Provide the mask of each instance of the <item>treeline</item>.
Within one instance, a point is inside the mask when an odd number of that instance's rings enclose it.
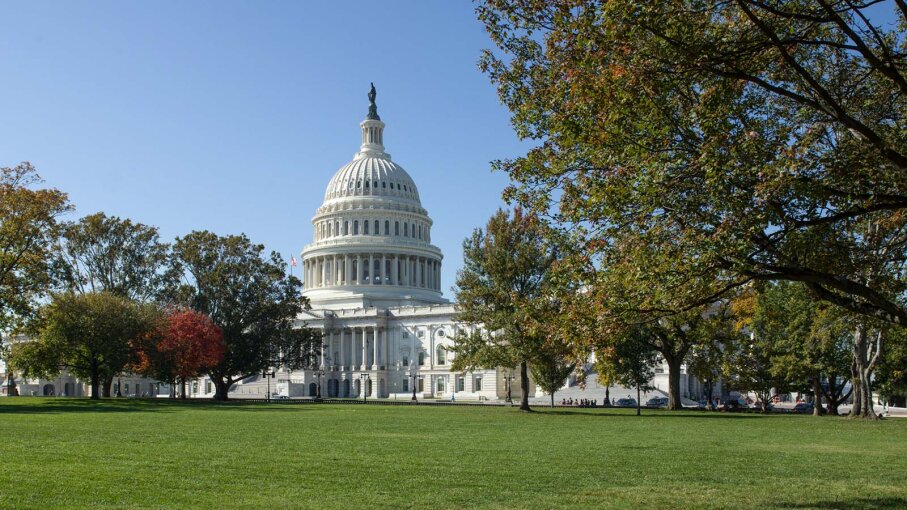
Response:
[[[905,384],[903,328],[907,322],[905,265],[907,247],[907,9],[902,2],[649,2],[520,2],[485,0],[476,10],[497,48],[485,52],[480,62],[510,112],[517,135],[536,143],[524,156],[493,163],[513,180],[504,199],[523,208],[511,221],[511,234],[495,231],[507,218],[497,217],[466,243],[481,248],[457,278],[466,317],[478,321],[512,308],[519,320],[497,322],[496,336],[465,343],[460,362],[506,354],[510,363],[545,363],[543,348],[565,353],[580,363],[594,352],[604,381],[645,379],[643,360],[655,353],[670,366],[670,408],[679,408],[679,370],[684,362],[706,382],[722,376],[744,390],[806,386],[836,407],[846,378],[853,389],[853,415],[875,419],[872,391],[903,401]],[[522,237],[547,259],[505,259],[520,250],[506,244]],[[876,21],[884,8],[894,21],[890,26]],[[496,237],[505,241],[494,256]]]
[[[301,282],[286,272],[287,265],[276,252],[266,254],[263,246],[252,243],[245,235],[220,236],[206,231],[194,231],[169,243],[160,240],[157,228],[97,212],[72,222],[61,219],[73,209],[63,191],[41,188],[41,179],[28,162],[12,168],[0,168],[0,332],[24,335],[28,341],[1,343],[12,375],[51,377],[65,369],[92,384],[92,397],[110,396],[113,378],[126,371],[175,385],[201,375],[210,377],[216,387],[215,399],[226,399],[231,384],[274,366],[296,368],[310,364],[314,346],[320,342],[317,332],[296,323],[299,312],[309,305],[301,295]]]

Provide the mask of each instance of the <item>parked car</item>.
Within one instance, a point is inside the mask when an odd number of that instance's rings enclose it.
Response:
[[[622,398],[617,400],[616,407],[637,407],[637,401],[633,398]]]
[[[669,401],[668,397],[654,397],[649,399],[646,403],[646,407],[651,407],[658,408],[667,407]]]
[[[726,411],[732,412],[743,411],[748,408],[745,403],[738,400],[726,400],[722,405],[721,410]]]
[[[274,400],[289,400],[290,398],[289,396],[285,395],[272,395],[271,399]]]
[[[795,413],[812,413],[814,409],[814,403],[801,402],[801,403],[796,404],[792,411]]]
[[[762,410],[761,404],[758,401],[751,404],[749,408],[760,411]],[[766,409],[767,411],[771,411],[774,409],[774,405],[770,402],[766,404]]]

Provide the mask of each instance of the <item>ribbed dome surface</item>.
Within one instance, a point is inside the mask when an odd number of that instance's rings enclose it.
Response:
[[[343,197],[366,196],[382,196],[409,199],[420,205],[418,192],[413,180],[403,168],[385,157],[367,156],[362,155],[340,168],[329,182],[325,195],[325,200]]]

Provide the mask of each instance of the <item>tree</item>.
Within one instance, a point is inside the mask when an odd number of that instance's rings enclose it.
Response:
[[[705,396],[709,410],[715,410],[714,395],[715,384],[721,379],[724,374],[723,368],[726,362],[727,342],[715,338],[693,347],[689,353],[688,372],[705,386]]]
[[[636,415],[640,416],[641,398],[641,392],[652,389],[650,382],[654,376],[654,367],[657,361],[658,352],[652,348],[649,339],[651,332],[641,327],[625,331],[623,335],[612,339],[612,348],[602,350],[603,356],[603,363],[611,365],[617,381],[621,385],[630,388],[637,388],[637,398]]]
[[[892,328],[889,334],[888,341],[877,370],[875,382],[881,397],[891,405],[903,407],[907,406],[907,336],[902,328]]]
[[[13,168],[5,167],[0,168],[0,332],[19,325],[34,311],[35,301],[49,289],[51,281],[48,262],[51,258],[51,248],[59,233],[58,217],[71,209],[66,194],[56,189],[34,189],[42,181],[31,164],[24,162]]]
[[[744,295],[744,299],[737,303],[748,303],[735,309],[741,317],[741,324],[757,337],[764,354],[768,357],[769,369],[778,379],[811,388],[816,404],[814,412],[817,416],[823,413],[822,401],[824,396],[831,414],[837,414],[837,408],[851,395],[846,389],[851,362],[852,327],[848,315],[843,310],[828,303],[814,300],[804,285],[797,282],[777,282],[759,286],[757,293],[754,289]]]
[[[455,346],[454,370],[472,369],[476,367],[519,366],[522,396],[519,410],[529,411],[529,365],[545,345],[545,327],[536,318],[546,316],[544,310],[552,304],[544,288],[545,278],[556,257],[552,246],[546,241],[544,225],[535,214],[527,214],[517,207],[511,216],[501,209],[489,219],[485,230],[477,229],[464,242],[464,267],[458,272],[454,291],[458,307],[457,320],[468,324],[483,325],[477,334],[460,338]]]
[[[292,369],[310,365],[316,345],[320,345],[320,334],[296,319],[308,302],[300,293],[301,281],[284,273],[286,265],[276,251],[263,258],[264,246],[251,243],[245,235],[219,236],[206,231],[196,231],[176,240],[173,249],[173,271],[182,276],[182,283],[170,289],[171,299],[208,316],[223,332],[225,352],[220,362],[205,371],[215,385],[215,400],[227,400],[229,388],[236,382],[253,376],[271,367],[282,365]]]
[[[167,316],[159,334],[151,336],[138,349],[137,360],[133,368],[137,372],[161,381],[166,381],[174,386],[178,383],[184,385],[190,379],[200,376],[222,361],[225,350],[223,334],[220,328],[213,323],[209,317],[196,311],[187,309],[173,309]],[[182,394],[185,399],[185,391]]]
[[[66,224],[57,254],[56,264],[59,270],[59,285],[66,289],[81,293],[103,291],[142,302],[158,300],[173,276],[166,271],[169,247],[160,241],[157,228],[117,217],[109,217],[100,212],[82,218],[77,222]]]
[[[565,346],[546,346],[535,357],[529,366],[533,379],[539,387],[550,395],[551,407],[555,406],[555,392],[560,389],[573,371],[575,366],[565,354]]]
[[[866,10],[878,2],[766,2],[759,0],[683,2],[517,2],[486,0],[477,12],[501,54],[486,52],[480,64],[495,83],[519,136],[540,141],[525,156],[495,163],[516,182],[504,197],[552,215],[566,226],[587,226],[591,252],[607,259],[610,254],[639,245],[669,246],[674,257],[641,277],[646,289],[672,284],[678,302],[664,309],[664,315],[705,305],[754,280],[803,281],[813,295],[859,314],[907,325],[907,309],[899,298],[906,288],[899,269],[903,265],[907,174],[907,38],[903,29],[907,7],[897,2],[900,29],[889,29],[872,22]],[[870,279],[862,272],[867,260],[889,269]]]
[[[90,381],[92,399],[99,399],[101,395],[101,384],[122,371],[132,358],[134,345],[141,342],[145,336],[153,333],[157,327],[159,315],[156,307],[149,305],[139,305],[125,298],[104,292],[82,294],[62,293],[54,295],[51,302],[42,308],[29,330],[36,335],[36,340],[15,345],[11,357],[11,364],[25,376],[53,376],[65,369],[77,377]]]

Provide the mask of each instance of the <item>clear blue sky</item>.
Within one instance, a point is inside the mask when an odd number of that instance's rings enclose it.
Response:
[[[468,1],[320,2],[3,2],[0,12],[0,167],[31,161],[49,185],[67,191],[77,211],[71,218],[99,211],[158,226],[166,241],[199,228],[225,234],[241,233],[288,258],[312,240],[311,219],[335,170],[352,158],[360,139],[358,123],[367,113],[369,81],[376,84],[387,149],[418,183],[423,205],[435,221],[433,241],[445,254],[442,285],[446,297],[462,262],[461,241],[503,204],[499,194],[507,183],[506,175],[490,172],[490,161],[525,151],[510,127],[507,112],[498,102],[493,85],[475,67],[482,48],[492,46]]]

